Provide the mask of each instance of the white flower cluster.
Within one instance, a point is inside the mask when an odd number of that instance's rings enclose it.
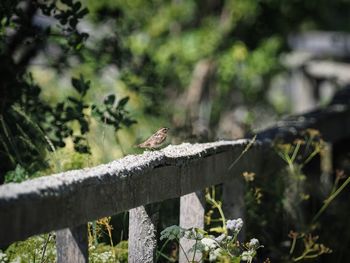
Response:
[[[222,248],[220,248],[219,243],[217,240],[217,238],[213,238],[212,236],[201,239],[201,242],[204,246],[204,251],[209,251],[209,261],[214,262],[212,261],[216,261],[217,257],[222,253]],[[221,234],[220,238],[222,236]]]
[[[264,246],[261,246],[258,239],[252,238],[249,242],[242,246],[240,244],[238,241],[238,234],[243,226],[243,220],[240,218],[232,220],[227,220],[226,225],[227,231],[226,231],[217,237],[211,235],[207,235],[205,231],[197,228],[183,229],[180,231],[185,239],[196,240],[195,244],[193,246],[189,251],[190,252],[196,253],[196,251],[205,252],[205,255],[209,255],[209,262],[216,262],[220,256],[228,257],[233,260],[239,260],[244,261],[248,263],[252,263],[257,253],[257,249]],[[180,229],[179,227],[175,228],[173,226],[162,231],[163,236],[168,239],[173,238],[172,234]],[[244,248],[244,251],[241,249]]]
[[[204,237],[201,233],[197,231],[199,229],[193,228],[191,229],[190,229],[185,232],[184,232],[183,236],[188,239],[199,240],[203,238]]]
[[[248,250],[243,252],[241,255],[241,260],[243,261],[247,261],[248,263],[252,262],[253,259],[256,254],[256,250],[261,247],[263,247],[260,244],[258,239],[254,238],[252,238],[247,245]]]
[[[254,238],[253,239],[252,238],[248,244],[248,247],[251,249],[256,249],[260,247],[260,244],[258,239]]]
[[[220,248],[216,248],[216,249],[210,252],[209,255],[209,261],[212,262],[216,261],[217,257],[219,257],[222,253],[222,249]]]
[[[206,237],[202,239],[201,242],[204,246],[204,250],[207,251],[213,250],[214,249],[218,247],[218,246],[217,242],[214,239]]]
[[[221,235],[215,238],[215,241],[219,243],[223,242],[226,238],[228,236],[225,234],[221,234]]]
[[[227,228],[228,229],[234,232],[235,233],[237,233],[242,229],[243,225],[243,220],[240,218],[232,220],[227,220],[226,226]]]
[[[253,250],[247,250],[249,251],[244,251],[241,256],[241,260],[244,261],[252,262],[250,261],[252,261],[255,254],[255,251]]]

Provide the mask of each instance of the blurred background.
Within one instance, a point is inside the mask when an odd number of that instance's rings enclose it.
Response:
[[[51,167],[65,169],[104,163],[137,151],[133,146],[163,126],[171,127],[170,143],[176,144],[185,141],[208,141],[240,138],[250,131],[266,127],[285,114],[304,111],[330,100],[334,90],[349,81],[347,61],[349,38],[345,32],[349,29],[349,1],[264,1],[246,0],[224,1],[144,1],[140,0],[120,1],[66,1],[1,1],[1,105],[2,121],[1,182],[7,172],[16,169],[28,172],[28,176]],[[52,160],[59,158],[61,168]]]
[[[350,1],[344,0],[291,0],[287,1],[273,0],[130,0],[35,1],[1,0],[0,8],[0,183],[18,182],[38,176],[105,163],[130,154],[143,152],[133,147],[162,127],[170,127],[168,143],[197,142],[242,138],[247,134],[268,127],[287,114],[304,112],[318,106],[323,107],[330,101],[335,91],[350,83],[349,51],[350,47]]]

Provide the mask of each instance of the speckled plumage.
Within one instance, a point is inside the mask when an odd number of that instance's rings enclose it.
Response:
[[[138,145],[137,146],[141,148],[146,148],[150,149],[159,148],[166,139],[169,128],[161,128],[155,133],[151,136],[144,142]]]

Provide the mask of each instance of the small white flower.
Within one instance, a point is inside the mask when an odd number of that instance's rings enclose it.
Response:
[[[227,241],[231,241],[233,238],[233,237],[229,235],[228,237],[227,235]]]
[[[241,259],[242,261],[246,261],[251,262],[253,259],[254,254],[254,250],[247,250],[249,251],[244,251],[241,255]]]
[[[209,255],[209,261],[211,262],[216,261],[217,257],[220,256],[221,252],[222,254],[222,249],[220,248],[216,248],[216,249],[210,252]]]
[[[237,218],[239,219],[229,220],[227,221],[226,225],[227,229],[228,229],[236,233],[237,233],[242,229],[243,225],[243,220],[241,218]]]
[[[207,251],[212,250],[216,248],[217,248],[217,242],[214,240],[210,238],[203,238],[201,241],[201,242],[205,247],[205,249],[203,250]]]
[[[255,249],[259,248],[260,244],[258,239],[254,238],[253,239],[252,238],[248,244],[248,247],[254,249]]]
[[[215,241],[219,243],[220,243],[226,238],[226,234],[221,234],[221,235],[215,238]]]
[[[185,238],[190,239],[199,240],[203,238],[203,234],[202,234],[199,232],[194,228],[187,230],[184,234]]]

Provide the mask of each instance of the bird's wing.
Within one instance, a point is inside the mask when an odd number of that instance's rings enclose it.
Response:
[[[137,146],[141,147],[147,147],[151,145],[152,137],[149,138],[145,141]]]

